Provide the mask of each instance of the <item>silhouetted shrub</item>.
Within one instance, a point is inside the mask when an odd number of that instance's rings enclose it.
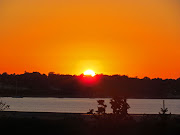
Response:
[[[161,108],[161,112],[159,112],[159,117],[160,115],[161,120],[164,120],[162,121],[169,119],[171,117],[171,113],[169,114],[167,114],[168,110],[168,108],[165,108],[165,101],[163,99],[163,108]]]
[[[3,103],[1,100],[0,103],[0,111],[3,111],[9,109],[10,105],[6,105],[6,103]]]
[[[97,100],[98,104],[98,110],[96,112],[99,114],[105,114],[106,113],[106,109],[107,105],[104,104],[104,100]]]
[[[128,103],[127,104],[127,99],[118,97],[113,97],[115,98],[112,98],[110,102],[111,106],[111,107],[113,110],[113,114],[119,114],[123,116],[123,117],[127,115],[128,113],[127,114],[127,109],[131,108],[130,107]]]
[[[89,113],[88,111],[87,114],[93,114],[94,110],[95,109],[89,109]]]

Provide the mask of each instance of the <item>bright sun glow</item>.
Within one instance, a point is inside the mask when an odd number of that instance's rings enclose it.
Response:
[[[91,70],[86,70],[84,73],[84,75],[93,76],[91,77],[95,76],[95,72]]]

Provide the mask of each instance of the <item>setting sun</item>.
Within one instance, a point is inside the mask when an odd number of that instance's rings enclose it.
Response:
[[[91,77],[95,76],[95,72],[91,70],[86,70],[84,73],[84,75],[93,76]]]

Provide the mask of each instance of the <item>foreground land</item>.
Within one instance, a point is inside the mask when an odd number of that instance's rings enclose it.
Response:
[[[7,134],[38,134],[53,135],[60,134],[65,135],[69,134],[78,135],[114,135],[118,134],[131,135],[162,135],[160,134],[167,135],[180,135],[180,115],[172,115],[166,119],[162,119],[157,115],[131,115],[132,119],[120,120],[109,117],[100,117],[96,118],[92,115],[83,114],[53,113],[41,113],[19,112],[0,112],[0,124],[1,130]]]

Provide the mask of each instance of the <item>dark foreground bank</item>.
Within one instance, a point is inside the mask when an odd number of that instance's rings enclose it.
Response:
[[[92,115],[81,114],[53,113],[39,113],[17,112],[0,112],[0,122],[1,132],[8,134],[28,134],[55,135],[59,135],[57,134],[64,135],[68,134],[79,135],[114,135],[118,134],[125,135],[162,135],[160,134],[167,135],[180,135],[180,115],[172,115],[166,119],[162,119],[157,115],[130,115],[131,119],[118,120],[118,119],[110,117],[100,117],[96,118]]]

